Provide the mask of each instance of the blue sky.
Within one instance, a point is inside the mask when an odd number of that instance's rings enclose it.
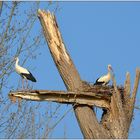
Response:
[[[59,2],[59,6],[60,10],[56,14],[57,21],[64,40],[66,46],[74,62],[74,63],[80,74],[82,79],[90,82],[94,82],[99,76],[105,74],[107,71],[107,65],[111,64],[113,68],[115,73],[116,79],[118,85],[123,85],[125,80],[125,75],[128,70],[131,76],[131,83],[134,83],[135,71],[136,67],[140,67],[140,56],[139,58],[140,50],[140,2]],[[40,47],[39,51],[37,52],[42,54],[38,56],[36,60],[33,60],[26,63],[26,66],[31,69],[34,69],[34,74],[37,78],[38,82],[34,84],[34,88],[37,89],[62,90],[66,89],[53,61],[46,43],[46,45]],[[73,111],[72,111],[66,115],[66,116],[57,127],[56,127],[52,137],[55,138],[62,138],[64,128],[66,128],[66,138],[83,138],[78,125],[75,117]],[[135,115],[132,126],[131,132],[129,138],[140,138],[139,127],[140,129],[140,111],[135,110]],[[60,113],[62,114],[68,110],[71,106],[62,105]],[[137,98],[137,102],[140,106],[139,100],[140,102],[140,88],[139,88]],[[38,28],[42,28],[38,19],[36,26]],[[43,9],[43,2],[40,6],[40,9]],[[18,75],[14,74],[15,78],[19,78]]]

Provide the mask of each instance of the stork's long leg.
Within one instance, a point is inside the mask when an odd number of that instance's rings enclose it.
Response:
[[[28,82],[26,78],[26,89],[28,89]]]
[[[18,85],[18,89],[21,89],[22,83],[22,79],[23,78],[19,79]]]
[[[22,78],[22,90],[24,90],[24,78]]]

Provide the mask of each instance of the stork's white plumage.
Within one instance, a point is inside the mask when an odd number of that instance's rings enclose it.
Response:
[[[111,71],[113,71],[112,67],[110,66],[112,65],[108,65],[108,73],[106,75],[102,76],[96,80],[95,84],[93,85],[106,85],[110,82],[111,76]]]
[[[27,85],[27,80],[31,80],[32,82],[36,82],[36,80],[30,71],[25,68],[21,67],[18,63],[19,63],[19,58],[17,57],[14,59],[16,60],[15,67],[15,71],[23,78],[22,83],[23,84],[22,87],[24,84],[24,79],[26,79],[26,83]]]

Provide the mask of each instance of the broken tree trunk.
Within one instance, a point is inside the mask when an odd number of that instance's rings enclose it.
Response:
[[[83,134],[84,138],[89,138],[87,139],[94,138],[98,139],[107,138],[128,138],[128,134],[133,115],[134,108],[136,96],[137,91],[140,77],[140,69],[136,69],[136,75],[133,92],[131,96],[130,83],[130,76],[127,72],[124,88],[117,87],[116,84],[115,78],[116,77],[112,76],[113,85],[112,87],[106,86],[95,86],[81,80],[80,76],[66,49],[60,33],[56,19],[54,15],[49,12],[46,12],[42,10],[38,10],[38,14],[42,27],[43,27],[44,35],[48,44],[49,49],[58,70],[66,86],[68,91],[55,91],[41,90],[21,91],[11,92],[9,95],[14,98],[21,98],[29,100],[42,101],[53,101],[61,103],[72,104],[79,125]],[[93,109],[93,105],[98,107],[103,108],[103,112],[102,117],[100,122],[98,122],[96,115]]]
[[[41,11],[43,10],[38,10],[38,13],[41,24],[43,28],[44,34],[47,41],[48,45],[49,48],[55,63],[64,82],[68,90],[69,91],[73,91],[79,93],[82,91],[83,91],[83,83],[78,72],[75,67],[66,49],[57,24],[55,16],[49,12]],[[86,105],[78,105],[74,107],[74,111],[78,121],[80,127],[83,134],[85,138],[107,138],[111,137],[109,135],[100,125],[92,108]]]

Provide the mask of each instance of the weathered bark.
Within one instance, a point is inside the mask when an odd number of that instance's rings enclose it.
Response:
[[[38,10],[39,19],[40,19],[43,29],[45,37],[47,41],[48,45],[49,48],[55,63],[64,82],[69,92],[70,91],[74,91],[78,93],[80,93],[83,89],[83,83],[81,79],[79,74],[76,69],[66,49],[59,30],[56,20],[54,15],[49,12],[41,11],[43,10]],[[111,137],[109,135],[100,125],[92,108],[86,105],[81,105],[83,106],[78,105],[74,107],[75,114],[77,118],[79,125],[83,134],[84,138],[107,138]]]

